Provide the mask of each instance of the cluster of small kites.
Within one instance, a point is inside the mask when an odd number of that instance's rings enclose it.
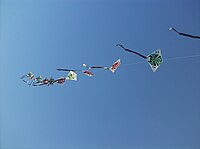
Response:
[[[76,81],[77,79],[77,73],[80,72],[90,77],[94,76],[93,72],[91,71],[94,69],[101,69],[111,71],[113,74],[121,64],[121,62],[119,58],[118,60],[114,62],[111,66],[107,67],[103,66],[92,66],[90,67],[85,64],[83,64],[84,69],[69,69],[57,68],[58,71],[64,71],[68,72],[68,75],[66,77],[62,77],[55,79],[52,77],[48,79],[49,78],[44,78],[43,80],[42,76],[35,77],[33,73],[31,72],[20,77],[21,80],[29,85],[34,86],[41,86],[45,85],[47,86],[57,84],[64,84],[66,80]],[[115,45],[117,46],[128,52],[132,53],[139,56],[147,61],[154,73],[163,62],[163,59],[161,54],[161,50],[159,49],[155,51],[147,56],[145,56],[137,52],[126,48],[122,45],[120,44]],[[186,36],[187,37],[200,39],[200,36],[196,36],[184,33],[179,32],[175,29],[173,28],[169,28],[169,30],[171,30],[182,36]]]

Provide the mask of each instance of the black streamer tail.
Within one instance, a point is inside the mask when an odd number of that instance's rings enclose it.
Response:
[[[75,71],[73,72],[79,71],[83,71],[81,70],[69,69],[67,69],[57,68],[58,71]]]
[[[168,29],[171,30],[172,30],[180,35],[192,38],[200,39],[200,36],[191,35],[191,34],[182,33],[173,28]]]
[[[97,69],[99,68],[102,69],[110,69],[108,67],[98,66],[93,66],[89,68],[94,69],[98,68]]]
[[[125,50],[125,51],[133,53],[145,59],[147,59],[147,57],[137,52],[127,49],[123,46],[120,44],[115,45],[118,46],[119,46]]]

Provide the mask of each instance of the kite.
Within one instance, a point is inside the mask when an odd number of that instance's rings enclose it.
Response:
[[[175,29],[171,27],[170,26],[169,30],[172,30],[180,35],[192,38],[195,38],[200,39],[200,36],[197,36],[189,34],[179,32]]]
[[[51,77],[50,79],[44,78],[46,79],[42,79],[42,77],[40,76],[36,78],[33,83],[32,86],[39,86],[48,85],[46,86],[53,85],[55,83],[55,79]]]
[[[55,80],[52,76],[50,79],[45,78],[43,81],[41,76],[40,76],[36,78],[35,78],[34,82],[35,81],[33,84],[33,86],[40,86],[45,85],[50,86],[48,85],[53,85],[54,83],[63,84],[65,83],[65,80],[75,80],[76,82],[77,78],[77,74],[75,72],[71,71],[70,71],[67,76],[65,79],[65,77],[61,77]]]
[[[66,81],[68,77],[64,78],[66,77],[61,77],[55,80],[55,79],[51,77],[50,79],[45,78],[43,81],[40,77],[39,79],[38,77],[39,81],[38,80],[31,85],[34,86],[41,86],[45,85],[49,86],[50,85],[54,85],[54,83],[63,84],[65,83],[65,79]]]
[[[39,76],[35,78],[32,83],[33,86],[38,86],[46,82],[46,80],[45,82],[42,78],[42,76]]]
[[[121,64],[121,60],[119,58],[118,60],[113,63],[113,64],[109,69],[110,71],[114,73]]]
[[[33,84],[38,84],[43,83],[42,76],[39,76],[35,78]]]
[[[161,50],[159,49],[155,51],[151,54],[147,56],[145,56],[137,52],[127,49],[120,44],[115,45],[118,46],[119,46],[125,50],[125,51],[130,52],[139,56],[146,60],[147,60],[147,61],[149,64],[153,72],[155,72],[161,64],[162,64],[163,60],[161,53]]]
[[[34,78],[34,74],[31,72],[29,72],[29,73],[20,77],[20,79],[28,78],[28,79],[32,80]]]
[[[86,70],[81,71],[84,72],[82,73],[90,77],[94,76],[95,75],[91,72]]]
[[[70,71],[67,76],[66,79],[67,80],[72,80],[77,81],[77,75],[74,71]]]
[[[54,81],[59,84],[64,84],[66,79],[65,77],[61,77],[56,80]]]
[[[161,50],[159,49],[155,51],[151,54],[147,56],[147,60],[153,72],[155,72],[162,63],[163,61],[163,59],[161,54]]]
[[[31,84],[34,79],[34,74],[32,72],[28,72],[30,73],[24,75],[19,78],[23,80],[22,81],[30,85],[31,85]]]

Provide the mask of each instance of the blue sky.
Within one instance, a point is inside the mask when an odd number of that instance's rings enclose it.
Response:
[[[200,67],[200,57],[165,61],[154,74],[147,63],[134,64],[145,61],[139,57],[126,52],[115,46],[118,42],[126,47],[147,55],[159,48],[161,48],[164,59],[192,55],[200,55],[200,40],[177,36],[174,32],[168,31],[169,27],[174,27],[178,30],[193,34],[200,35],[200,1],[196,0],[128,0],[99,0],[95,1],[83,0],[28,0],[2,0],[0,4],[0,69],[1,73],[0,84],[0,149],[129,149],[200,149],[200,85]],[[93,79],[79,73],[77,82],[66,82],[66,84],[47,87],[29,87],[18,78],[31,70],[36,75],[46,77],[55,77],[66,76],[68,73],[55,71],[57,67],[82,68],[83,63],[90,65],[110,65],[120,57],[122,63],[121,67],[113,74],[107,71],[96,71]]]

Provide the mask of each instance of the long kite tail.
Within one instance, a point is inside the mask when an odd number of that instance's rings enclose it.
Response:
[[[41,86],[45,85],[49,86],[50,85],[45,83],[42,83],[38,84],[33,84],[31,85],[36,87],[37,86]]]
[[[24,75],[20,77],[20,79],[24,79],[24,78],[28,77],[28,75]]]
[[[98,68],[105,69],[110,69],[108,67],[98,66],[92,66],[91,69],[93,69],[97,68],[98,70]]]
[[[67,69],[57,68],[58,71],[74,71],[74,72],[78,71],[82,71],[83,70],[79,70]]]
[[[91,69],[110,69],[108,67],[100,66],[93,66],[89,67],[85,64],[83,64],[83,66],[90,70]]]
[[[118,46],[119,46],[125,50],[125,51],[133,53],[145,59],[147,59],[147,57],[137,52],[127,49],[123,46],[120,44],[115,45]]]
[[[28,81],[24,80],[21,80],[30,86],[31,84],[32,86],[32,80]]]
[[[169,30],[172,30],[180,35],[192,38],[195,38],[200,39],[200,36],[190,35],[191,34],[182,33],[171,27],[170,26]]]

